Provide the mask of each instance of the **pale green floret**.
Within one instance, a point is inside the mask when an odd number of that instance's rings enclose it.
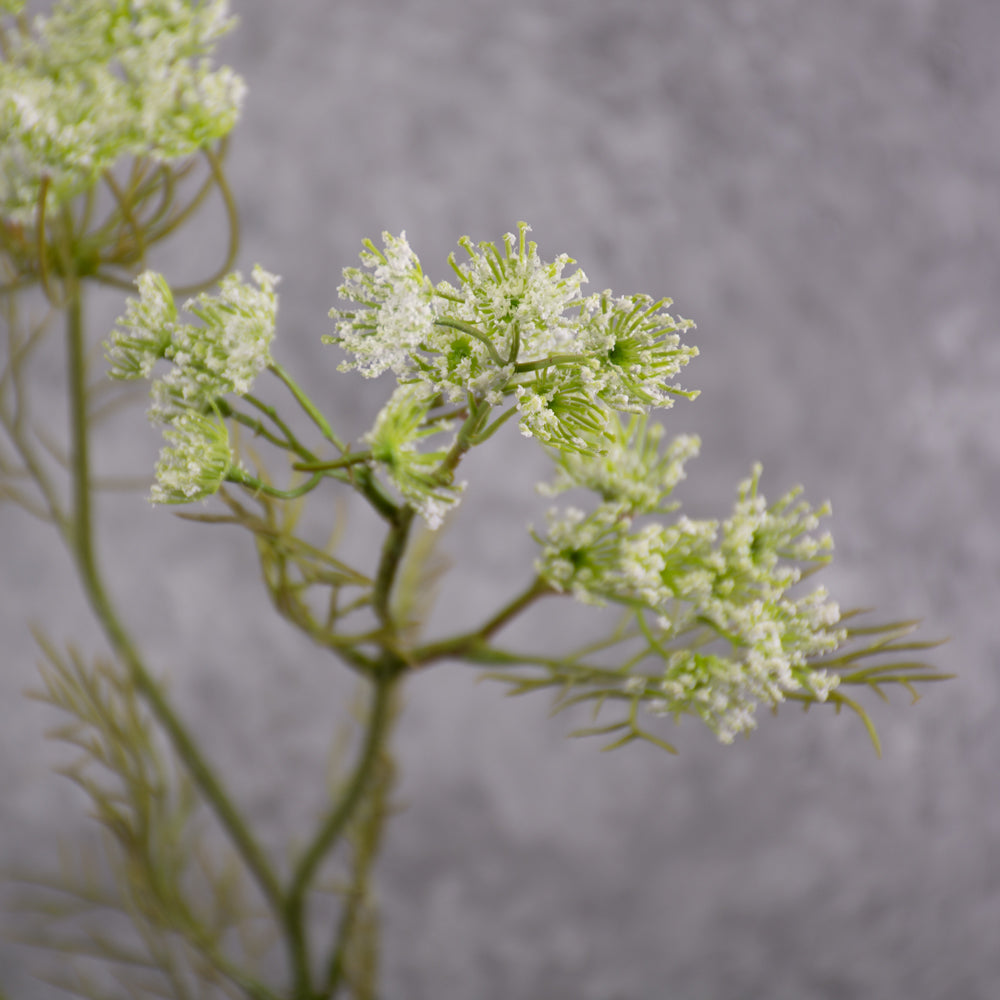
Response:
[[[432,399],[421,386],[403,385],[398,388],[380,412],[373,428],[364,438],[371,448],[373,465],[383,471],[389,480],[424,519],[432,530],[439,527],[445,515],[460,502],[464,484],[453,485],[451,473],[440,473],[439,468],[447,453],[447,449],[425,452],[418,451],[418,442],[427,437],[450,428],[440,422],[426,423]]]
[[[564,316],[567,311],[581,308],[580,286],[588,280],[581,269],[563,278],[565,267],[576,262],[564,253],[550,263],[543,263],[538,256],[536,244],[525,239],[531,227],[521,221],[517,234],[505,233],[502,252],[494,243],[484,241],[474,245],[468,236],[458,242],[470,259],[460,264],[450,254],[449,261],[459,281],[457,289],[443,282],[437,289],[454,303],[449,315],[483,330],[501,355],[507,356],[515,336],[519,338],[518,360],[523,362],[541,359],[570,342],[575,337],[575,319]]]
[[[516,406],[520,416],[520,432],[527,437],[533,437],[543,443],[559,450],[597,456],[605,451],[609,443],[607,436],[608,410],[593,394],[588,369],[573,371],[566,367],[548,369],[537,374],[531,382],[516,387]]]
[[[111,365],[109,376],[123,380],[149,377],[156,362],[165,356],[170,346],[177,321],[177,311],[171,291],[164,277],[154,271],[145,271],[135,280],[141,298],[128,300],[125,316],[120,319],[108,342],[107,358]]]
[[[274,336],[277,302],[274,287],[279,279],[258,266],[252,271],[256,288],[243,282],[238,271],[220,281],[220,293],[214,296],[204,293],[185,303],[185,309],[201,320],[202,325],[175,323],[164,356],[173,362],[172,370],[152,385],[151,419],[168,422],[179,413],[191,408],[201,411],[209,409],[218,398],[229,393],[246,394],[258,374],[271,363],[270,345]]]
[[[337,344],[355,357],[339,365],[341,371],[355,369],[367,377],[375,377],[390,369],[398,376],[408,376],[413,369],[412,355],[423,346],[431,333],[436,316],[432,303],[433,287],[422,271],[419,261],[406,240],[405,231],[397,237],[383,232],[384,252],[377,249],[369,239],[360,255],[364,268],[344,268],[344,283],[337,289],[341,299],[358,303],[359,309],[351,311],[332,309],[329,316],[337,320],[337,334],[324,337],[324,342]]]
[[[139,3],[122,0],[59,0],[49,17],[34,17],[32,35],[10,29],[5,32],[5,54],[0,71],[0,216],[24,223],[36,215],[43,176],[48,182],[47,211],[93,186],[100,174],[125,156],[147,156],[164,162],[183,158],[227,134],[235,124],[245,90],[242,80],[228,68],[212,69],[209,58],[217,40],[234,26],[226,0],[161,0]]]
[[[695,326],[691,321],[673,317],[664,310],[672,303],[670,299],[655,301],[648,295],[613,297],[609,290],[588,299],[586,313],[580,320],[579,348],[595,358],[598,384],[595,390],[610,408],[628,412],[645,412],[649,406],[670,407],[676,394],[694,398],[698,393],[685,391],[670,381],[698,353],[698,349],[681,344],[679,333]]]
[[[556,454],[557,469],[556,478],[552,484],[539,484],[538,490],[545,495],[553,496],[572,488],[581,487],[595,491],[605,502],[621,502],[634,514],[667,512],[676,506],[669,498],[675,486],[685,477],[684,463],[699,453],[700,441],[696,436],[678,435],[661,452],[661,443],[665,432],[662,425],[649,422],[646,414],[622,420],[617,414],[611,414],[607,427],[607,439],[602,453],[592,454],[563,450]]]
[[[153,503],[171,504],[186,503],[207,498],[219,489],[232,467],[232,458],[227,427],[221,419],[190,411],[178,415],[163,433],[169,445],[162,449],[156,468],[156,482],[152,489],[150,498]]]
[[[547,514],[547,535],[543,538],[531,532],[542,547],[541,556],[535,561],[535,570],[541,578],[558,591],[570,593],[583,603],[602,605],[616,596],[613,580],[619,568],[622,539],[629,525],[620,506],[604,503],[589,515],[574,506],[565,509],[551,508]]]

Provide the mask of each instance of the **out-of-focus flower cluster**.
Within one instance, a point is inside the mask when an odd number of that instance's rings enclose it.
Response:
[[[30,33],[0,21],[0,136],[0,216],[15,222],[28,222],[37,210],[41,185],[46,178],[48,211],[93,186],[97,178],[123,156],[146,156],[163,162],[183,158],[228,133],[236,122],[245,88],[241,79],[227,67],[213,69],[209,58],[216,41],[234,25],[225,0],[58,0],[49,16],[33,18]],[[17,14],[24,4],[7,0],[0,9]]]
[[[575,507],[550,510],[547,534],[536,537],[542,548],[535,569],[553,587],[589,604],[619,603],[633,610],[646,648],[623,683],[625,692],[653,713],[674,716],[690,713],[701,717],[725,743],[752,728],[757,704],[778,705],[788,692],[806,691],[823,701],[837,682],[836,676],[809,666],[809,660],[834,650],[846,636],[836,628],[840,611],[821,586],[798,598],[787,593],[802,578],[801,564],[824,562],[833,542],[828,534],[815,535],[820,517],[829,513],[828,505],[813,509],[792,491],[770,507],[758,492],[759,465],[742,485],[732,515],[722,523],[679,516],[672,524],[656,521],[636,526],[636,515],[666,509],[666,499],[682,472],[683,457],[691,453],[690,439],[677,439],[658,463],[646,458],[647,477],[635,476],[639,462],[623,463],[621,488],[610,488],[614,470],[593,460],[563,464],[558,485],[590,486],[605,497],[589,515]],[[657,664],[652,672],[642,672],[648,662]],[[635,490],[641,480],[649,492]]]
[[[270,345],[274,335],[277,301],[274,287],[279,279],[258,266],[253,271],[254,285],[244,283],[238,271],[222,279],[218,296],[203,293],[183,305],[200,323],[180,323],[171,290],[162,275],[146,270],[137,280],[140,298],[131,300],[106,344],[111,376],[120,379],[149,378],[160,358],[172,362],[168,373],[152,381],[150,419],[169,426],[164,435],[172,445],[164,449],[157,467],[157,484],[152,493],[153,502],[187,502],[214,494],[232,466],[226,427],[218,418],[219,401],[227,394],[246,395],[255,377],[271,362]]]

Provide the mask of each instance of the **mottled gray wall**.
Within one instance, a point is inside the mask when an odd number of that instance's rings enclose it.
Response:
[[[669,294],[698,324],[699,357],[684,379],[704,394],[666,414],[668,428],[701,433],[704,455],[691,465],[684,495],[695,510],[719,512],[754,459],[762,459],[769,495],[802,481],[811,499],[832,499],[838,552],[827,581],[844,606],[878,604],[889,616],[924,616],[927,634],[954,636],[935,659],[961,676],[910,708],[905,697],[874,707],[886,754],[876,761],[858,720],[826,713],[766,715],[750,741],[725,748],[689,721],[678,730],[679,758],[635,746],[613,756],[564,737],[569,721],[547,719],[543,701],[511,701],[461,668],[440,667],[411,683],[398,743],[405,811],[396,819],[379,876],[386,923],[386,1000],[743,1000],[993,999],[1000,995],[1000,650],[995,629],[1000,553],[995,517],[1000,486],[1000,239],[1000,5],[993,0],[469,0],[234,1],[243,23],[223,52],[250,84],[246,112],[233,144],[231,178],[244,212],[243,268],[257,261],[283,276],[278,353],[350,434],[365,429],[383,386],[335,372],[336,351],[320,346],[341,267],[354,262],[363,236],[404,229],[433,277],[445,277],[444,257],[459,235],[494,239],[526,218],[545,258],[569,251],[598,288]],[[327,661],[268,615],[246,539],[185,524],[130,497],[104,508],[109,571],[159,670],[274,839],[314,810],[330,724],[343,713],[346,690]],[[62,554],[44,531],[3,509],[0,623],[0,861],[48,859],[55,840],[84,826],[78,799],[47,767],[65,756],[42,743],[52,715],[20,698],[34,667],[25,619],[45,619],[58,637],[97,644]],[[526,580],[533,548],[523,526],[544,508],[529,486],[546,472],[543,458],[513,430],[470,465],[468,498],[447,542],[457,567],[437,622],[477,618]],[[113,459],[146,471],[159,443],[139,417],[112,437]],[[49,996],[23,980],[28,954],[3,947],[0,962],[15,997]],[[94,303],[100,325],[121,308],[113,298]],[[536,618],[524,633],[542,642],[551,623]],[[165,266],[183,272],[190,249],[176,251]]]

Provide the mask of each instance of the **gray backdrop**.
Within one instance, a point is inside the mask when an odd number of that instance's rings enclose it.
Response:
[[[385,920],[386,1000],[675,1000],[992,999],[1000,995],[1000,808],[996,613],[1000,538],[995,522],[1000,476],[998,181],[1000,177],[1000,6],[993,0],[507,0],[314,0],[284,3],[235,0],[243,24],[222,53],[247,79],[250,95],[232,147],[231,178],[244,213],[243,269],[257,261],[283,276],[277,353],[350,435],[367,427],[387,387],[336,372],[337,352],[320,344],[342,266],[355,262],[362,237],[403,229],[435,279],[458,235],[493,239],[527,219],[546,259],[566,250],[586,269],[592,287],[672,295],[703,350],[683,381],[704,394],[665,415],[668,428],[703,436],[682,495],[695,513],[721,513],[754,459],[762,459],[768,496],[802,481],[811,499],[833,501],[837,556],[827,581],[843,606],[876,604],[888,616],[924,616],[926,635],[954,637],[934,658],[960,676],[911,708],[904,694],[874,708],[886,753],[877,761],[857,719],[825,712],[765,714],[751,740],[724,748],[689,719],[676,732],[679,758],[636,746],[608,756],[593,742],[566,740],[572,719],[548,719],[545,699],[510,700],[463,668],[442,666],[412,681],[398,739],[401,804],[378,875]],[[330,731],[351,693],[336,667],[269,614],[246,538],[186,524],[132,496],[107,501],[102,512],[108,574],[157,667],[274,844],[315,812]],[[19,695],[32,682],[35,653],[24,622],[43,619],[57,638],[100,649],[64,557],[51,537],[15,510],[1,512],[0,858],[6,865],[50,861],[56,841],[87,828],[79,797],[48,768],[67,757],[41,738],[54,715]],[[545,509],[530,485],[545,474],[545,459],[513,429],[469,464],[467,501],[445,541],[456,568],[436,617],[438,627],[478,619],[527,580],[533,547],[524,527]],[[111,428],[101,462],[148,474],[159,440],[138,415]],[[202,232],[159,260],[179,280],[220,255],[209,211]],[[4,945],[0,980],[16,998],[50,996],[25,977],[35,957]],[[524,641],[556,641],[559,622],[540,616],[525,624]],[[122,308],[113,295],[94,302],[95,339]],[[54,366],[43,385],[58,423],[62,392]]]

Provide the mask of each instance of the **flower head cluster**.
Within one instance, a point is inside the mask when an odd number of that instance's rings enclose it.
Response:
[[[174,429],[165,433],[175,446],[165,451],[157,472],[160,487],[152,493],[155,502],[183,502],[180,498],[196,499],[213,491],[219,486],[222,449],[228,454],[228,436],[223,440],[211,416],[217,409],[219,399],[228,394],[246,395],[255,377],[271,362],[270,345],[274,335],[277,301],[274,288],[279,279],[258,266],[253,271],[254,286],[244,283],[238,271],[222,279],[218,296],[203,293],[183,305],[200,323],[180,323],[171,290],[162,275],[147,270],[136,281],[141,296],[130,301],[106,344],[111,376],[119,379],[148,378],[160,358],[172,362],[168,373],[152,382],[150,416],[155,421],[171,425]],[[203,439],[204,474],[197,472],[199,434]],[[185,473],[189,476],[190,492],[176,485]]]
[[[49,17],[35,17],[31,34],[3,27],[3,57],[0,67],[0,216],[24,222],[35,213],[44,177],[50,209],[92,186],[98,176],[123,156],[148,156],[164,162],[182,158],[229,132],[236,122],[245,88],[240,78],[228,68],[212,69],[209,58],[217,40],[236,23],[227,15],[228,0],[58,0]],[[7,2],[7,9],[24,6]]]
[[[650,423],[646,415],[632,416],[625,421],[615,415],[607,421],[602,451],[592,454],[584,454],[574,450],[564,450],[556,455],[557,471],[555,480],[550,484],[540,484],[538,490],[545,495],[553,496],[573,488],[582,487],[597,493],[605,503],[621,504],[632,514],[662,513],[674,509],[676,504],[669,500],[672,490],[685,477],[684,462],[698,454],[701,441],[694,435],[678,435],[660,452],[665,429],[658,423]]]
[[[177,504],[207,498],[218,490],[232,466],[233,462],[228,433],[225,423],[219,418],[189,410],[179,414],[165,430],[163,435],[169,444],[162,449],[156,468],[156,482],[152,489],[150,498],[154,503]]]
[[[584,298],[580,290],[586,278],[582,270],[566,271],[575,262],[564,253],[549,263],[540,260],[535,243],[527,241],[528,225],[520,222],[517,234],[507,232],[501,245],[462,238],[459,243],[469,259],[448,258],[458,283],[430,283],[404,236],[383,235],[384,251],[367,242],[361,256],[363,268],[346,268],[339,294],[357,305],[353,310],[331,310],[338,332],[324,339],[342,347],[351,356],[340,366],[372,377],[391,369],[403,383],[421,383],[428,394],[439,393],[456,402],[470,397],[494,407],[511,400],[518,414],[521,432],[559,451],[598,456],[610,447],[606,426],[614,411],[644,412],[653,406],[669,406],[674,395],[692,396],[671,381],[698,351],[680,343],[680,333],[693,325],[688,320],[676,320],[665,311],[671,300],[655,301],[646,296],[613,297],[610,291]]]
[[[681,344],[680,332],[692,328],[692,321],[674,318],[665,311],[673,302],[669,298],[656,301],[645,295],[614,297],[607,291],[588,300],[588,314],[580,335],[581,346],[592,357],[597,393],[613,409],[628,412],[644,412],[648,406],[669,407],[674,395],[695,396],[669,381],[698,353],[698,348]]]
[[[640,510],[623,495],[604,500],[589,516],[575,508],[551,512],[536,570],[549,584],[589,603],[617,602],[634,609],[648,644],[647,655],[663,664],[658,675],[634,675],[627,680],[627,690],[658,714],[696,713],[725,741],[751,728],[756,704],[778,704],[788,692],[807,690],[823,700],[838,678],[809,666],[809,660],[837,648],[845,634],[835,628],[840,612],[822,587],[798,598],[787,593],[802,575],[798,563],[822,560],[832,544],[829,535],[814,535],[819,517],[829,511],[825,506],[815,511],[791,492],[770,507],[758,492],[759,466],[751,477],[742,484],[732,515],[722,523],[679,517],[673,524],[651,523],[634,528],[633,513]],[[701,633],[703,638],[691,643],[691,636]]]
[[[357,303],[359,307],[356,311],[330,311],[338,320],[338,343],[357,360],[341,364],[341,370],[358,369],[365,377],[375,377],[390,369],[399,376],[407,376],[413,368],[412,357],[432,335],[436,315],[432,304],[433,287],[422,271],[419,261],[407,242],[405,232],[396,237],[386,232],[383,236],[384,252],[379,250],[371,240],[366,240],[360,255],[364,268],[344,268],[344,283],[337,289],[341,298]]]
[[[449,509],[458,504],[464,484],[454,485],[451,474],[441,472],[441,465],[447,454],[445,450],[421,452],[417,444],[424,438],[449,429],[443,422],[428,423],[427,418],[434,399],[427,396],[419,386],[404,385],[399,387],[381,411],[373,428],[364,438],[370,447],[373,462],[423,517],[431,529],[439,527]]]

